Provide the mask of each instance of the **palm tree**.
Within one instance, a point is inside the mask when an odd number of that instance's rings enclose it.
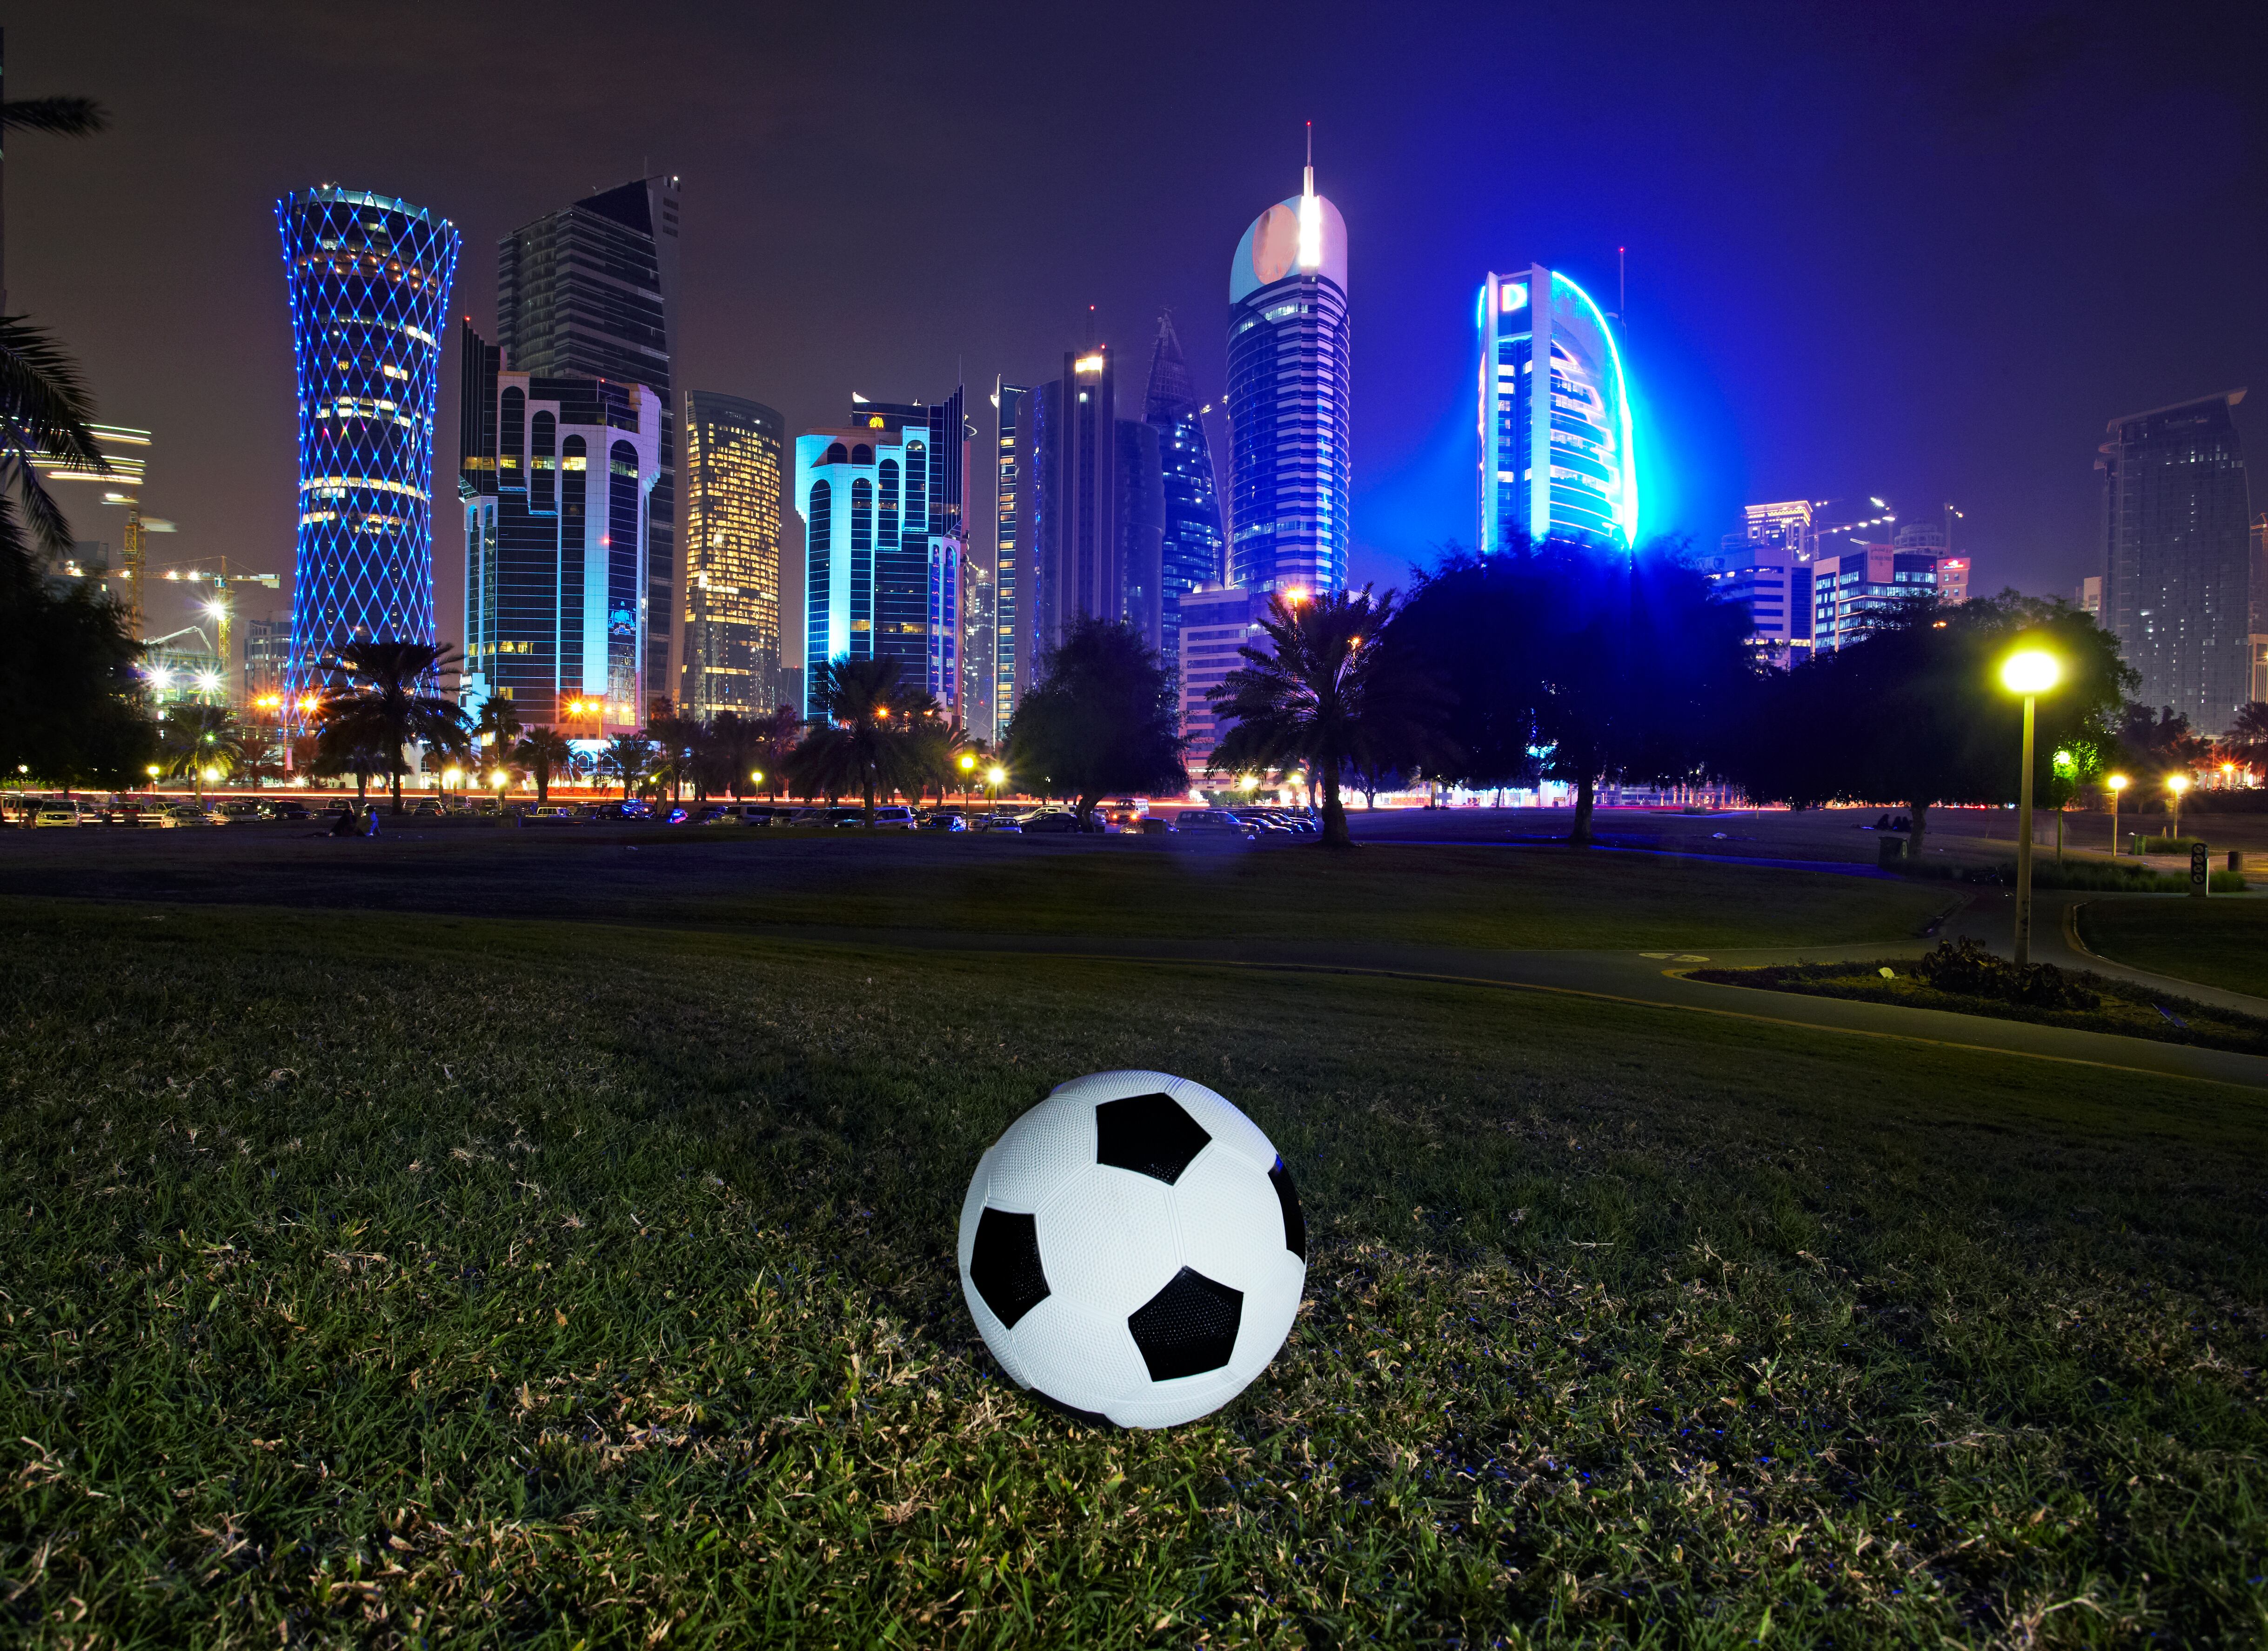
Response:
[[[554,770],[567,770],[575,754],[567,739],[553,728],[539,726],[529,732],[511,754],[513,761],[527,768],[534,779],[538,806],[548,803],[548,789]]]
[[[651,718],[645,733],[657,748],[653,771],[657,780],[668,785],[672,802],[677,800],[686,781],[697,778],[696,753],[705,732],[696,719],[666,715]]]
[[[751,769],[761,769],[767,792],[776,801],[792,756],[804,734],[804,720],[793,707],[783,705],[766,714],[754,719],[749,725],[754,733],[755,748],[747,754]]]
[[[1274,594],[1261,625],[1271,646],[1268,652],[1249,645],[1239,651],[1247,661],[1207,694],[1221,720],[1234,720],[1212,756],[1220,769],[1258,769],[1302,763],[1323,792],[1323,844],[1351,846],[1339,788],[1344,770],[1377,754],[1365,737],[1366,719],[1399,697],[1390,652],[1377,645],[1395,611],[1395,592],[1374,597],[1368,585],[1360,591],[1329,593],[1298,601]]]
[[[191,778],[200,807],[207,769],[232,774],[247,757],[253,744],[227,706],[181,704],[171,707],[160,730],[160,765],[167,778]]]
[[[862,660],[838,659],[822,665],[813,698],[828,720],[814,727],[788,760],[791,774],[807,793],[814,788],[831,798],[855,790],[863,796],[867,829],[873,829],[878,792],[916,793],[924,777],[924,743],[935,740],[937,704],[926,691],[900,683],[900,661],[887,657]]]
[[[508,761],[526,728],[511,699],[492,692],[482,703],[477,721],[473,725],[472,733],[499,766]]]
[[[345,686],[325,697],[320,714],[324,730],[352,748],[380,753],[380,766],[389,778],[393,814],[401,814],[402,748],[412,741],[448,746],[465,738],[466,720],[455,702],[431,690],[460,668],[460,659],[453,646],[381,638],[348,644],[336,650],[330,670]]]
[[[600,770],[612,772],[622,779],[624,801],[630,800],[634,785],[652,772],[657,748],[653,742],[639,733],[623,733],[614,736],[598,755]]]

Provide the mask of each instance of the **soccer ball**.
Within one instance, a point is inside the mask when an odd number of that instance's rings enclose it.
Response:
[[[1234,1106],[1204,1086],[1162,1072],[1118,1070],[1068,1081],[1014,1123],[981,1159],[962,1209],[957,1249],[963,1293],[987,1347],[1012,1379],[1051,1404],[1091,1422],[1155,1428],[1189,1422],[1226,1404],[1263,1371],[1286,1338],[1300,1306],[1307,1264],[1304,1219],[1285,1165],[1263,1132]]]

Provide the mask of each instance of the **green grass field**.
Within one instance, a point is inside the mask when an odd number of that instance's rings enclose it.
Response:
[[[2164,1643],[2257,1645],[2268,1630],[2261,1367],[2268,1363],[2268,1123],[2253,1092],[1572,997],[1401,981],[1025,957],[930,955],[588,925],[4,900],[0,1326],[0,1635],[23,1644],[1063,1645]],[[1277,1364],[1228,1411],[1171,1434],[1088,1432],[1027,1402],[990,1365],[960,1302],[950,1247],[960,1196],[982,1146],[1057,1080],[1114,1065],[1160,1065],[1211,1083],[1254,1114],[1296,1170],[1314,1233],[1307,1312]]]
[[[2268,900],[2200,900],[2183,898],[2150,901],[2102,901],[2088,903],[2077,917],[2080,933],[2088,947],[2105,957],[2133,967],[2268,999]]]

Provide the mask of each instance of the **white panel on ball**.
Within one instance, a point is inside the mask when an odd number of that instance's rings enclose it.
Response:
[[[982,1158],[961,1215],[958,1250],[963,1292],[984,1340],[1010,1377],[1059,1407],[1129,1426],[1168,1426],[1195,1419],[1231,1401],[1274,1357],[1295,1321],[1305,1279],[1305,1224],[1287,1172],[1263,1132],[1232,1104],[1204,1086],[1162,1072],[1117,1070],[1068,1082],[1012,1125]]]

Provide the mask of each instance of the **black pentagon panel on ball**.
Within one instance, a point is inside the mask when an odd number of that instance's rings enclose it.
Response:
[[[1137,1172],[1172,1184],[1211,1141],[1210,1134],[1168,1095],[1154,1093],[1101,1103],[1096,1108],[1099,1163]]]
[[[1037,1242],[1035,1215],[984,1208],[971,1249],[969,1277],[985,1302],[1005,1326],[1012,1329],[1018,1321],[1050,1294]]]
[[[1052,1411],[1090,1427],[1109,1431],[1117,1431],[1117,1426],[1108,1415],[1099,1411],[1078,1408],[1053,1397],[1036,1386],[1027,1389],[1031,1397]]]
[[[1128,1316],[1130,1329],[1153,1382],[1199,1375],[1224,1367],[1233,1353],[1241,1321],[1242,1293],[1184,1266],[1155,1297]]]
[[[1279,1153],[1270,1173],[1270,1178],[1278,1199],[1284,1227],[1285,1247],[1303,1261],[1307,1260],[1304,1216],[1288,1168]]]

